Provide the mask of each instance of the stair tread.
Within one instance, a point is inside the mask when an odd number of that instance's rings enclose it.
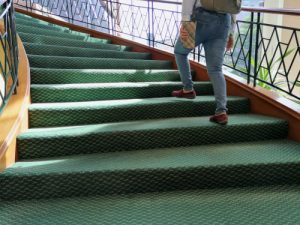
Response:
[[[169,192],[125,195],[121,196],[97,196],[54,199],[1,202],[0,220],[5,224],[129,224],[133,225],[138,224],[226,224],[236,225],[245,224],[297,224],[300,220],[300,186],[274,186],[270,187],[233,188],[223,189]]]
[[[215,96],[199,96],[192,100],[188,99],[183,99],[171,97],[154,98],[142,99],[135,99],[107,100],[99,101],[77,102],[71,102],[66,105],[66,103],[34,103],[29,106],[29,110],[58,110],[62,109],[63,110],[67,108],[72,109],[81,109],[102,108],[117,107],[134,105],[134,106],[150,104],[156,104],[174,102],[215,102]],[[234,96],[228,96],[228,101],[247,101],[248,99],[244,97]]]
[[[17,32],[21,34],[21,36],[24,35],[41,37],[50,38],[54,40],[70,41],[74,43],[87,43],[104,44],[110,44],[108,39],[103,39],[91,38],[89,41],[88,37],[89,39],[88,35],[86,38],[88,39],[84,39],[84,36],[79,36],[83,39],[72,39],[68,37],[69,35],[74,36],[78,36],[74,34],[61,31],[59,32],[67,35],[65,36],[51,36],[46,34],[48,33],[43,34],[41,33],[37,33],[33,34],[28,32],[21,31]],[[48,47],[52,47],[54,45],[48,45]],[[30,43],[32,42],[27,42]],[[41,43],[40,45],[42,45]]]
[[[56,30],[51,30],[52,33],[57,34],[65,34],[69,35],[68,34],[76,36],[86,37],[90,37],[90,35],[85,33],[74,32],[73,30],[70,30],[65,27],[66,29],[66,31]],[[33,32],[28,32],[28,30],[33,31],[37,31],[44,32],[46,31],[47,34],[47,29],[37,27],[33,27],[28,25],[20,24],[16,23],[17,31],[19,27],[20,28],[29,28],[27,29],[29,30],[24,29],[24,33],[31,33]]]
[[[53,23],[38,19],[31,18],[27,19],[29,18],[19,17],[17,15],[16,20],[17,25],[19,23],[17,22],[23,23],[32,24],[33,28],[35,24],[36,25],[45,25],[45,27],[55,27],[63,29],[70,30],[69,28],[64,26],[58,25]]]
[[[166,62],[171,63],[171,61],[167,60],[156,60],[132,59],[127,59],[109,58],[104,58],[106,59],[99,57],[100,58],[92,57],[81,57],[77,56],[77,57],[66,56],[62,56],[44,55],[40,55],[28,54],[29,59],[29,61],[31,57],[32,58],[47,59],[71,60],[71,61],[76,60],[89,60],[93,61],[104,60],[109,60],[124,61],[129,61],[146,62],[148,61],[149,63],[154,62]],[[61,68],[60,68],[58,69],[63,69]],[[169,70],[171,69],[169,68],[168,68]],[[49,69],[51,69],[50,67]]]
[[[104,123],[115,122],[139,120],[165,118],[205,116],[212,115],[215,111],[215,100],[214,96],[199,96],[192,100],[171,97],[153,98],[141,98],[122,100],[110,100],[82,102],[58,103],[34,103],[29,106],[30,127],[56,127]],[[249,101],[247,98],[239,97],[228,97],[228,107],[231,114],[249,113]]]
[[[182,82],[158,81],[160,82],[126,82],[104,83],[85,83],[63,84],[55,84],[51,85],[47,84],[43,85],[37,84],[31,84],[31,90],[32,102],[68,102],[108,100],[146,98],[150,98],[169,97],[174,90],[182,88]],[[194,87],[198,95],[211,95],[213,92],[211,82],[196,82]]]
[[[89,42],[84,40],[68,39],[70,38],[57,37],[49,36],[40,34],[36,34],[28,33],[18,32],[18,34],[20,34],[22,40],[22,36],[33,37],[47,38],[52,40],[65,41],[69,41],[71,43],[80,43],[84,44],[87,43],[95,45],[95,46],[100,45],[114,45],[112,44],[106,43],[104,42],[108,40],[106,39],[99,39],[99,41],[103,40],[103,43],[91,42]],[[48,45],[48,46],[52,47],[52,45]],[[27,42],[30,43],[35,43],[33,42]],[[46,45],[47,47],[47,44],[45,44]],[[35,44],[37,44],[36,42]],[[43,45],[42,43],[41,45]]]
[[[31,66],[43,68],[70,68],[89,69],[93,68],[100,69],[115,69],[113,68],[122,69],[171,69],[172,67],[172,62],[167,60],[157,60],[135,59],[129,59],[107,58],[81,57],[75,57],[55,56],[33,55],[28,54],[28,58]]]
[[[63,46],[59,46],[40,44],[33,43],[27,42],[22,43],[24,44],[25,48],[29,48],[28,49],[27,53],[30,55],[36,55],[44,56],[40,54],[41,54],[45,51],[45,48],[52,49],[53,51],[53,55],[49,55],[45,54],[43,55],[46,56],[61,57],[69,57],[66,55],[59,55],[58,52],[62,53],[67,54],[71,51],[77,51],[75,52],[79,54],[76,56],[71,56],[74,57],[78,57],[78,55],[87,53],[91,54],[90,58],[95,58],[98,56],[92,56],[92,54],[102,53],[102,54],[106,55],[110,54],[110,55],[114,53],[120,55],[138,55],[142,56],[147,57],[149,58],[151,54],[149,53],[122,51],[113,50],[105,49],[94,49],[81,47]],[[36,51],[31,50],[34,48],[42,48],[38,55]],[[69,52],[64,52],[67,51]],[[79,56],[82,57],[84,56]],[[103,57],[98,57],[101,58]],[[120,57],[115,57],[118,58]]]
[[[41,28],[24,25],[16,24],[17,26],[17,31],[19,32],[32,34],[31,33],[39,34],[47,36],[56,37],[68,38],[81,40],[86,41],[86,40],[94,42],[100,42],[104,40],[109,41],[106,39],[96,38],[92,37],[91,38],[89,34],[83,33],[75,32],[71,30],[63,31],[49,30]]]
[[[72,173],[116,171],[127,170],[177,169],[186,169],[196,167],[221,167],[246,165],[261,164],[300,163],[300,144],[289,140],[273,140],[271,141],[250,142],[242,143],[205,145],[201,146],[173,148],[150,150],[144,150],[125,152],[101,153],[85,155],[67,156],[48,159],[23,160],[18,162],[4,172],[2,175],[20,176],[29,175],[38,175],[42,176],[48,173]]]
[[[32,83],[31,88],[40,89],[81,89],[102,88],[109,88],[116,87],[114,88],[125,87],[140,87],[157,86],[161,86],[172,85],[170,86],[177,85],[175,86],[182,84],[181,82],[177,81],[160,81],[158,82],[126,82],[106,83],[84,83],[76,84],[78,83],[72,84],[33,84]],[[211,82],[207,81],[203,81],[199,82],[195,82],[194,81],[195,85],[199,85],[203,84],[204,85],[211,84]]]
[[[18,19],[20,18],[16,19],[16,24],[23,25],[31,26],[40,28],[49,30],[64,31],[68,31],[70,30],[66,27],[59,26],[54,24],[51,24],[47,22],[41,21],[32,21],[24,19]]]
[[[146,130],[167,129],[192,128],[190,127],[210,127],[221,126],[210,122],[206,116],[204,117],[195,117],[173,118],[164,119],[144,120],[127,122],[123,122],[102,124],[80,126],[76,126],[57,128],[33,128],[19,135],[19,139],[36,138],[47,138],[68,137],[72,137],[86,135],[96,133],[114,132],[137,131],[141,132]],[[254,124],[261,125],[268,124],[272,124],[285,123],[285,121],[281,119],[259,115],[253,114],[242,114],[238,115],[230,115],[230,121],[226,128],[237,126],[244,126]]]
[[[174,69],[83,69],[85,70],[79,69],[73,69],[53,68],[46,68],[30,67],[30,69],[34,71],[47,72],[52,72],[54,73],[59,72],[63,73],[64,72],[85,73],[109,73],[107,74],[114,73],[118,73],[122,74],[131,73],[139,71],[145,72],[145,73],[150,75],[153,71],[153,73],[170,72],[178,72],[178,70]],[[137,53],[135,52],[128,52],[131,53]],[[107,50],[110,51],[114,51],[112,50]]]

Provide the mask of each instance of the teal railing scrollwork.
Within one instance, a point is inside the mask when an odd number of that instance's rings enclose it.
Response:
[[[17,41],[14,11],[13,5],[13,1],[10,0],[0,1],[1,6],[0,7],[0,22],[1,20],[0,27],[0,113],[2,112],[5,106],[8,102],[12,94],[14,94],[17,92],[18,78],[18,46]]]

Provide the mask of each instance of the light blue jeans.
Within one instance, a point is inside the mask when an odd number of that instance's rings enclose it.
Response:
[[[196,35],[196,46],[203,44],[205,55],[208,73],[213,86],[217,106],[216,113],[227,112],[227,103],[226,84],[222,69],[224,58],[224,54],[231,22],[231,18],[229,14],[224,14],[212,12],[209,12],[199,7],[196,11],[195,17],[197,22]],[[178,67],[183,85],[183,89],[187,91],[193,90],[193,83],[191,75],[190,66],[188,59],[188,54],[194,49],[188,49],[183,46],[179,37],[174,50],[177,66]]]

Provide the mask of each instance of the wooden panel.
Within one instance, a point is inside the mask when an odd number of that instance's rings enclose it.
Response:
[[[0,116],[0,122],[1,126],[0,135],[0,171],[6,168],[15,162],[16,158],[16,136],[21,132],[28,129],[28,108],[30,100],[30,76],[29,65],[25,50],[21,41],[18,37],[19,57],[19,86],[17,90],[17,95],[13,95],[10,99],[4,110]]]
[[[249,98],[251,101],[251,112],[280,118],[287,120],[289,123],[289,138],[300,142],[300,105],[293,102],[285,98],[280,96],[276,93],[259,87],[252,87],[252,85],[247,85],[245,81],[241,78],[235,75],[230,74],[230,75],[226,77],[228,88],[228,95],[239,96],[243,96]]]

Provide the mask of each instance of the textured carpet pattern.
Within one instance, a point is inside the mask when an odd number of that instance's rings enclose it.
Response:
[[[136,151],[130,152],[102,154],[55,158],[57,159],[31,160],[22,162],[6,171],[0,179],[1,183],[0,192],[4,199],[23,199],[88,195],[99,195],[156,192],[165,191],[219,188],[274,185],[283,184],[300,184],[300,152],[297,150],[299,146],[295,143],[283,140],[282,142],[272,141],[255,143],[225,144],[221,148],[217,145],[198,147],[164,149],[153,151]]]
[[[90,124],[94,124],[114,122],[136,120],[137,118],[142,119],[153,119],[179,117],[190,117],[203,116],[213,114],[215,109],[214,98],[211,96],[203,96],[192,101],[183,99],[159,98],[137,99],[106,101],[85,102],[65,104],[66,103],[38,104],[32,104],[29,110],[30,116],[30,127],[43,127],[66,126]],[[228,105],[231,114],[242,113],[249,113],[249,101],[244,98],[229,97]]]
[[[33,103],[41,102],[65,102],[88,101],[108,100],[125,99],[150,98],[169,97],[172,90],[179,89],[183,86],[178,82],[147,82],[149,83],[143,82],[145,83],[119,83],[103,84],[99,83],[91,84],[74,84],[52,85],[31,85],[31,95]],[[213,93],[212,86],[210,82],[206,82],[195,84],[195,89],[197,93],[203,95],[207,95]]]
[[[71,69],[171,69],[172,64],[170,61],[160,60],[149,60],[129,59],[107,58],[99,58],[77,57],[50,56],[31,55],[27,55],[30,61],[30,66],[34,67],[45,68]]]
[[[232,115],[230,125],[224,127],[215,125],[207,121],[207,117],[171,119],[166,119],[116,123],[96,125],[72,127],[44,129],[32,129],[31,131],[19,136],[18,141],[18,152],[21,159],[28,158],[51,157],[62,155],[83,154],[97,152],[126,151],[142,149],[153,149],[158,148],[208,144],[253,141],[272,139],[285,138],[287,133],[287,123],[281,120],[251,115],[246,116],[236,115]]]
[[[148,69],[144,70],[137,70],[129,69],[125,70],[119,69],[61,69],[34,68],[31,68],[31,80],[32,84],[54,84],[89,83],[106,83],[129,82],[147,82],[176,81],[176,82],[180,81],[180,76],[177,70],[152,70]]]
[[[133,225],[147,225],[151,224],[178,225],[210,225],[214,224],[235,225],[247,224],[251,225],[264,224],[280,225],[285,224],[299,224],[300,218],[300,190],[299,186],[277,186],[266,188],[248,188],[189,191],[165,193],[154,193],[124,196],[84,197],[46,200],[14,201],[7,203],[1,207],[0,217],[4,224],[16,225],[23,224],[29,225],[36,224],[83,224],[96,225],[100,224]]]
[[[28,26],[27,25],[17,24],[16,27],[18,32],[27,33],[33,33],[33,34],[57,37],[70,39],[81,40],[86,40],[91,39],[86,35],[82,35],[72,34],[71,31],[61,32],[53,30],[47,30],[40,28]]]
[[[47,46],[38,44],[26,43],[24,44],[27,55],[28,54],[34,55],[57,56],[76,57],[81,56],[79,57],[100,58],[113,58],[136,59],[150,59],[151,55],[148,53],[138,53],[122,51],[107,50],[95,49],[75,47],[52,46]]]
[[[35,43],[37,44],[52,45],[63,46],[80,47],[87,48],[100,49],[117,50],[121,51],[130,49],[129,48],[129,47],[117,45],[109,44],[105,43],[108,41],[103,40],[101,44],[101,42],[97,43],[84,41],[82,40],[78,40],[63,38],[51,37],[43,35],[36,35],[25,33],[18,32],[18,33],[21,38],[23,42]]]
[[[49,23],[45,22],[37,22],[19,18],[18,20],[17,18],[17,24],[28,26],[39,28],[47,30],[51,30],[64,32],[68,32],[69,30],[68,28],[64,28],[56,25],[50,25]]]
[[[300,220],[300,144],[286,139],[288,135],[288,123],[284,120],[250,113],[251,104],[247,98],[230,96],[227,100],[230,115],[228,125],[222,126],[209,122],[209,115],[214,114],[215,104],[211,82],[195,82],[195,89],[198,96],[195,100],[177,99],[170,96],[173,90],[182,88],[179,72],[174,69],[173,62],[164,60],[152,60],[150,53],[130,52],[131,46],[114,45],[110,40],[92,38],[87,35],[17,13],[17,29],[27,51],[32,74],[30,117],[30,129],[17,137],[17,148],[20,161],[0,174],[0,224],[181,224],[228,224],[232,225],[249,224],[298,224]]]

